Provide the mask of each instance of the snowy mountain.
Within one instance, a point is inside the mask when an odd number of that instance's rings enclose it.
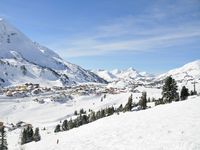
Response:
[[[195,81],[196,89],[196,90],[200,90],[200,60],[197,60],[186,64],[183,66],[182,67],[171,70],[166,73],[160,75],[156,77],[156,81],[161,81],[167,77],[167,76],[171,76],[177,81],[179,88],[183,86],[183,85],[187,86],[190,90],[193,90],[194,83]]]
[[[1,70],[0,77],[0,86],[6,86],[18,83],[23,83],[28,81],[30,82],[34,82],[42,84],[45,83],[49,85],[66,85],[79,83],[86,82],[95,82],[106,83],[106,81],[99,77],[95,74],[82,68],[78,66],[65,61],[57,54],[51,50],[32,41],[22,33],[3,19],[0,19],[0,66]],[[22,74],[24,69],[26,73]]]
[[[193,82],[196,82],[196,88],[200,90],[200,60],[196,60],[196,61],[191,62],[179,68],[174,69],[167,72],[163,74],[157,76],[150,74],[146,72],[140,72],[132,68],[133,67],[123,70],[115,69],[110,71],[104,70],[100,70],[92,71],[102,78],[110,82],[109,86],[125,88],[125,87],[129,87],[135,85],[146,85],[155,86],[159,85],[162,86],[163,82],[164,79],[168,76],[172,76],[177,82],[179,87],[181,87],[184,85],[191,89],[193,89]]]
[[[143,77],[139,74],[140,73],[133,68],[131,67],[126,70],[122,70],[114,71],[116,70],[112,71],[114,74],[115,75],[119,78],[131,78],[135,79],[133,78]]]
[[[161,79],[168,77],[166,76],[171,76],[176,79],[176,80],[182,82],[180,81],[189,80],[200,80],[200,60],[198,60],[188,63],[183,66],[182,67],[171,70],[166,73],[160,75],[156,78]]]
[[[93,72],[99,76],[100,77],[106,80],[107,81],[111,82],[118,79],[117,76],[116,76],[111,72],[107,70],[97,69],[99,70],[92,70],[92,72]]]
[[[106,70],[100,70],[92,71],[96,74],[102,78],[110,82],[108,86],[111,87],[127,88],[131,87],[135,87],[136,85],[140,85],[147,84],[153,81],[154,79],[154,75],[149,74],[145,72],[140,72],[131,67],[130,68],[122,70],[116,69],[110,71]]]
[[[148,78],[148,77],[152,77],[154,76],[145,72],[139,72],[133,68],[131,66],[130,68],[122,70],[116,69],[110,71],[106,70],[100,70],[102,69],[96,70],[91,71],[97,74],[97,75],[106,80],[111,82],[112,81],[120,80],[125,79],[137,79],[135,80],[141,79],[145,77]]]

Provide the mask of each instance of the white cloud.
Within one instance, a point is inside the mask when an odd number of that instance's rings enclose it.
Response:
[[[177,7],[175,10],[175,5],[169,5],[169,6],[162,8],[156,6],[151,9],[151,11],[147,11],[142,14],[134,16],[128,16],[112,20],[112,23],[105,25],[98,26],[95,31],[88,31],[88,35],[83,35],[73,39],[68,40],[64,39],[61,40],[51,47],[58,50],[59,53],[68,57],[74,57],[96,55],[100,55],[113,52],[119,52],[130,51],[134,52],[143,51],[154,51],[155,49],[159,49],[185,43],[191,40],[200,40],[200,20],[191,17],[200,17],[194,12],[187,16],[187,12],[184,8],[186,7]]]

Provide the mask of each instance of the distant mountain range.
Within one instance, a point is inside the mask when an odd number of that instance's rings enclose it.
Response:
[[[0,82],[0,86],[10,86],[29,82],[34,83],[38,83],[44,86],[66,86],[82,83],[92,82],[103,83],[107,83],[108,80],[110,86],[117,87],[127,87],[135,85],[157,85],[161,84],[163,80],[168,76],[175,78],[179,85],[189,85],[191,86],[194,81],[198,83],[200,82],[200,60],[195,61],[187,64],[182,67],[168,71],[168,72],[157,76],[144,72],[140,72],[132,68],[122,70],[116,69],[111,71],[105,70],[95,70],[89,71],[80,67],[80,66],[70,63],[64,60],[57,54],[51,50],[37,43],[32,41],[17,29],[8,23],[4,19],[0,19]]]
[[[200,86],[198,85],[200,82],[200,60],[196,60],[196,61],[191,62],[179,68],[174,69],[167,72],[163,74],[159,75],[156,76],[156,75],[149,74],[145,72],[140,72],[132,68],[130,68],[123,70],[116,69],[111,71],[99,69],[100,70],[93,70],[94,74],[95,73],[102,78],[108,81],[109,81],[112,86],[121,87],[125,87],[139,84],[140,85],[157,85],[162,84],[163,80],[168,76],[171,76],[177,81],[178,85],[187,85],[191,87],[193,84],[193,82],[197,82],[197,86]]]
[[[95,74],[89,71],[84,69],[77,65],[69,63],[64,60],[57,54],[51,50],[37,43],[32,41],[17,29],[4,20],[0,18],[0,71],[1,69],[0,76],[0,86],[7,86],[19,84],[28,82],[37,83],[47,86],[56,86],[69,85],[86,82],[90,82],[107,83],[106,81]]]

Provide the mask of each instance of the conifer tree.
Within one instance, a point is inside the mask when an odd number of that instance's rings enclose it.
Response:
[[[131,111],[132,107],[132,93],[131,95],[128,99],[128,101],[124,108],[125,111]]]
[[[6,135],[5,127],[4,126],[0,126],[0,150],[8,150],[7,144]]]
[[[105,117],[105,110],[103,109],[101,109],[100,115],[101,113],[101,118]]]
[[[82,124],[86,124],[90,121],[88,121],[88,116],[87,115],[83,115],[82,118]]]
[[[33,141],[33,131],[32,126],[28,125],[26,129],[26,135],[27,133],[26,137],[27,135],[27,139],[26,143]]]
[[[96,112],[96,119],[100,119],[101,118],[101,114],[100,110]]]
[[[179,100],[179,96],[177,90],[177,85],[175,80],[170,76],[166,78],[165,81],[165,82],[162,89],[162,94],[164,103],[169,103],[173,101],[177,101]]]
[[[27,134],[25,129],[24,128],[21,134],[21,145],[25,144],[26,142],[27,144]]]
[[[75,127],[75,125],[72,119],[70,119],[68,123],[68,129],[71,129]]]
[[[64,120],[62,124],[62,130],[64,131],[68,130],[68,121],[66,120]]]
[[[113,105],[112,107],[108,107],[106,110],[106,112],[107,116],[108,116],[112,115],[115,111]]]
[[[74,115],[78,115],[77,110],[75,110],[74,113]]]
[[[60,129],[60,125],[58,125],[60,124],[56,125],[54,132],[60,132],[61,130]]]
[[[142,92],[142,94],[141,98],[139,102],[139,107],[140,105],[141,109],[146,109],[147,105],[147,96],[146,92]]]
[[[86,110],[85,112],[83,108],[81,109],[80,110],[79,114],[85,114],[86,112]]]
[[[31,125],[29,125],[24,128],[23,129],[21,135],[21,144],[26,144],[24,143],[32,142],[34,140],[33,135],[34,133]]]
[[[33,137],[34,141],[36,141],[36,142],[41,140],[41,137],[39,132],[39,128],[37,128],[39,127],[35,128],[35,131]]]
[[[117,109],[118,112],[122,112],[123,110],[123,105],[121,104]]]
[[[92,111],[90,114],[89,118],[89,122],[92,122],[96,120],[95,112]]]
[[[183,100],[188,99],[186,98],[190,95],[189,94],[188,90],[184,85],[181,90],[181,92],[180,96],[181,100]]]

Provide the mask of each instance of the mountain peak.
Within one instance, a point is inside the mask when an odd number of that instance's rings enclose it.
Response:
[[[132,67],[130,67],[126,70],[129,71],[137,71]]]
[[[35,77],[32,73],[30,78],[34,78],[36,79],[33,81],[37,81],[37,78],[41,78],[42,73],[46,69],[53,73],[56,80],[62,80],[62,82],[66,80],[69,81],[73,81],[67,83],[97,82],[104,83],[106,83],[107,82],[93,73],[82,68],[76,65],[63,60],[60,56],[53,51],[35,42],[34,42],[25,35],[20,31],[6,21],[0,21],[0,57],[3,61],[3,59],[10,60],[11,64],[14,62],[16,63],[12,65],[18,64],[26,66],[37,66],[40,70],[37,69],[36,75]],[[8,77],[0,74],[0,77],[3,77],[3,81],[7,81],[7,85],[11,84],[10,77],[8,80]],[[47,74],[43,77],[49,81],[49,77]],[[33,72],[31,69],[27,71],[31,73]],[[13,73],[13,67],[12,70],[8,70]],[[13,74],[13,76],[18,73]],[[6,67],[9,68],[9,66]],[[62,79],[65,78],[64,80]],[[1,82],[0,85],[1,87]]]

